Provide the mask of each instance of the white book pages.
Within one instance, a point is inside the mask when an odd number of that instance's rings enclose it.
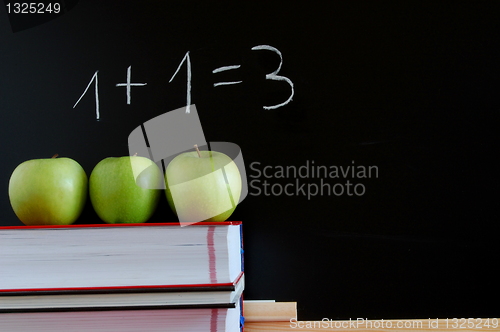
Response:
[[[240,225],[204,226],[159,226],[101,227],[0,229],[0,291],[10,289],[104,287],[150,286],[232,283],[241,270]]]
[[[142,310],[94,311],[70,312],[44,312],[22,313],[8,313],[0,314],[0,330],[12,332],[131,332],[210,332],[219,331],[236,332],[240,331],[240,307],[231,309],[188,309]]]

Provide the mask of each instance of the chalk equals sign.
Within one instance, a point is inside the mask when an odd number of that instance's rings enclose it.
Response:
[[[232,65],[230,66],[224,66],[213,70],[212,72],[215,74],[215,73],[219,73],[225,71],[232,70],[240,68],[240,65]],[[214,87],[226,85],[230,85],[242,83],[242,81],[234,81],[230,82],[224,82],[214,83]]]

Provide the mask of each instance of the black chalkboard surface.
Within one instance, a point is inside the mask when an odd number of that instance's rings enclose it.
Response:
[[[246,3],[193,1],[81,1],[67,5],[64,14],[26,28],[10,25],[8,0],[0,10],[0,140],[3,152],[0,167],[0,225],[21,225],[10,207],[7,188],[13,169],[24,160],[51,157],[54,153],[77,160],[89,175],[96,163],[107,157],[128,155],[127,137],[133,129],[153,117],[195,103],[207,141],[225,141],[239,144],[247,170],[249,193],[230,219],[244,221],[246,280],[245,298],[297,302],[299,320],[343,319],[489,317],[498,316],[498,309],[489,304],[498,294],[498,278],[493,272],[500,253],[497,216],[498,182],[496,156],[500,79],[499,5],[495,2],[436,3],[351,1]],[[164,198],[151,222],[176,221]],[[77,223],[100,223],[89,203]]]

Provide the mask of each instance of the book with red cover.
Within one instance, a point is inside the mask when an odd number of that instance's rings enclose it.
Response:
[[[234,307],[244,287],[241,222],[219,222],[215,223],[198,223],[187,226],[176,224],[105,224],[87,225],[0,227],[0,311],[6,312],[55,309],[68,307],[81,308],[150,307],[167,306],[179,308],[186,307]]]
[[[176,309],[123,310],[73,311],[37,312],[15,313],[0,313],[0,331],[19,332],[136,332],[233,332],[239,332],[243,330],[241,305],[238,301],[236,308],[210,308]]]

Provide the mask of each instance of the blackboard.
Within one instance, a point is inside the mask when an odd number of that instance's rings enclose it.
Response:
[[[498,309],[488,303],[499,294],[494,268],[498,263],[498,178],[496,161],[499,117],[498,92],[500,88],[498,3],[390,2],[354,1],[295,2],[119,1],[80,1],[66,4],[64,13],[50,20],[12,27],[5,5],[0,10],[0,140],[2,148],[0,204],[0,225],[21,225],[10,207],[7,190],[10,175],[16,166],[27,159],[51,157],[55,153],[78,160],[88,174],[104,157],[128,155],[127,137],[135,127],[156,116],[187,105],[188,57],[190,64],[190,102],[196,105],[206,140],[238,143],[244,159],[249,183],[249,193],[230,219],[244,221],[247,285],[244,298],[297,302],[299,320],[343,319],[489,317],[498,316]],[[164,198],[151,222],[176,221]],[[77,223],[99,223],[89,203]],[[98,80],[99,116],[97,120],[94,78]],[[299,173],[284,176],[280,169],[295,170]],[[371,167],[371,176],[357,172]],[[336,169],[347,176],[329,176]],[[129,71],[130,98],[125,85]],[[329,174],[322,174],[320,166],[327,166]],[[269,78],[273,73],[282,79]]]

